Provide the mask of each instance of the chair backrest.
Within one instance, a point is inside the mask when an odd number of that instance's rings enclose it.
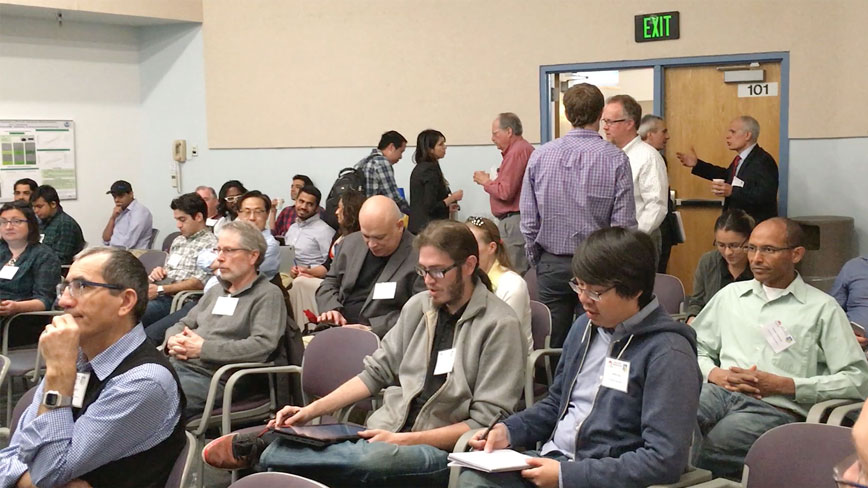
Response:
[[[153,269],[159,266],[164,266],[167,256],[167,252],[156,250],[147,250],[138,256],[138,258],[145,268],[147,273],[150,274]]]
[[[243,478],[231,484],[228,488],[328,488],[326,485],[300,476],[287,473],[275,472],[260,472]]]
[[[279,273],[289,273],[290,269],[294,266],[295,254],[295,248],[291,245],[286,246],[280,246],[279,249],[280,260],[279,263]]]
[[[685,291],[680,279],[672,275],[657,273],[653,292],[657,297],[660,304],[667,313],[672,314],[676,314],[681,313],[681,306],[685,299]]]
[[[832,468],[844,458],[854,452],[851,429],[838,426],[797,422],[776,427],[761,435],[750,449],[745,459],[743,485],[747,488],[820,488],[825,487],[834,488],[836,485],[832,479]]]
[[[551,313],[547,306],[540,302],[531,299],[530,303],[531,315],[531,325],[533,340],[533,349],[536,350],[549,347],[549,341],[551,333],[552,324]]]
[[[153,246],[157,236],[159,232],[159,230],[155,228],[152,228],[151,233],[151,235],[148,244],[148,249],[153,249]]]
[[[187,486],[187,478],[195,458],[196,450],[196,437],[190,432],[185,430],[186,440],[186,444],[179,454],[165,485],[165,488],[183,488]]]
[[[11,360],[6,356],[0,355],[0,384],[3,384],[11,364]]]
[[[363,369],[363,359],[374,352],[379,346],[379,338],[373,332],[344,327],[334,327],[323,331],[316,334],[305,350],[302,362],[302,389],[307,398],[319,398],[323,397],[360,373]],[[363,409],[367,405],[360,404]]]
[[[17,428],[20,419],[24,412],[32,402],[36,391],[37,387],[33,387],[24,393],[20,399],[17,402],[13,410],[9,426],[10,434],[10,438]]]
[[[161,250],[168,253],[171,247],[171,245],[175,238],[180,235],[180,231],[175,231],[166,236],[162,243]]]
[[[530,267],[523,277],[526,282],[530,299],[535,301],[539,301],[539,290],[536,270],[535,267]]]

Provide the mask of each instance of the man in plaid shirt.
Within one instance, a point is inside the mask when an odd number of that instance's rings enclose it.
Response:
[[[402,213],[409,214],[409,205],[405,198],[399,193],[392,166],[400,161],[406,148],[407,140],[397,131],[392,130],[382,134],[379,144],[369,155],[356,164],[355,168],[364,171],[366,181],[365,188],[366,196],[383,195],[395,201]]]
[[[269,213],[267,225],[271,230],[272,236],[285,236],[289,228],[296,220],[297,216],[295,206],[291,204],[284,208],[276,218],[275,217],[280,202],[276,199],[272,199],[272,205]],[[290,193],[291,199],[295,202],[302,187],[309,186],[315,186],[310,178],[305,175],[297,174],[292,177],[292,181]],[[324,215],[325,210],[320,206],[317,211],[320,217]]]
[[[57,191],[51,185],[42,185],[30,196],[33,209],[40,221],[39,228],[41,236],[41,242],[54,250],[63,265],[71,264],[74,256],[84,248],[85,243],[80,226],[72,217],[65,213],[61,207]]]

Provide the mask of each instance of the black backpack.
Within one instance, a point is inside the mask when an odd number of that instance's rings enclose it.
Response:
[[[337,208],[340,197],[344,191],[351,188],[365,195],[365,176],[363,170],[351,167],[347,167],[339,171],[338,177],[333,184],[326,200],[325,213],[323,220],[336,230],[338,229],[338,224],[335,212]]]

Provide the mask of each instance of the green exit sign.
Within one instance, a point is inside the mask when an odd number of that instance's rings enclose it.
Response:
[[[645,42],[665,40],[678,39],[680,34],[679,15],[678,11],[638,15],[635,16],[635,42]]]

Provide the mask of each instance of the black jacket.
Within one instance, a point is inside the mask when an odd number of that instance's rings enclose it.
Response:
[[[449,219],[449,207],[443,202],[451,193],[445,182],[440,166],[437,162],[418,162],[410,175],[410,210],[408,228],[415,236],[432,220]]]
[[[773,157],[758,145],[753,148],[739,168],[737,177],[745,183],[743,187],[734,186],[730,197],[725,198],[724,210],[732,208],[741,209],[753,217],[758,223],[769,218],[777,216],[778,167]],[[723,179],[729,184],[733,184],[729,169],[718,166],[699,160],[691,173],[709,180],[718,179]]]

